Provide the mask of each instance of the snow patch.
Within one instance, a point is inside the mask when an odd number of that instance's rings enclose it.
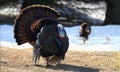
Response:
[[[82,38],[79,37],[79,26],[69,27],[65,27],[65,29],[69,38],[70,46],[69,45],[69,50],[85,51],[120,51],[120,25],[109,25],[105,26],[91,26],[92,30],[91,34],[90,34],[88,42],[85,44],[83,44],[83,42]],[[17,45],[17,44],[14,37],[13,29],[14,27],[10,25],[0,25],[0,47],[6,47],[20,49],[28,48],[32,48],[32,46],[28,43],[26,43],[22,45]]]

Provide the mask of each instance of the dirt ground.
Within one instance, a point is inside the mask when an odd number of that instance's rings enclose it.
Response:
[[[61,63],[56,66],[52,66],[48,67],[45,66],[45,61],[42,57],[40,60],[37,66],[34,66],[32,63],[32,50],[31,48],[25,49],[16,49],[18,48],[14,49],[6,48],[1,47],[0,50],[0,70],[1,70],[0,72],[120,72],[120,52],[84,52],[72,51],[68,51],[66,54],[65,60],[61,62]]]

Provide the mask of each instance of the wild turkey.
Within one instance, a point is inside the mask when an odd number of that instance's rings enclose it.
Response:
[[[80,29],[79,34],[80,32],[80,37],[83,37],[83,42],[85,45],[85,41],[88,40],[88,37],[91,32],[91,28],[89,24],[85,22],[86,23],[83,23],[80,25]]]
[[[57,21],[57,17],[58,18],[60,14],[54,9],[48,6],[42,5],[33,5],[29,6],[23,9],[15,20],[14,25],[14,36],[18,45],[25,44],[23,43],[29,42],[33,47],[33,61],[36,66],[36,61],[39,60],[40,56],[45,57],[47,61],[47,66],[48,64],[49,66],[48,61],[59,61],[64,60],[65,54],[67,52],[69,44],[69,40],[65,30],[63,26]]]

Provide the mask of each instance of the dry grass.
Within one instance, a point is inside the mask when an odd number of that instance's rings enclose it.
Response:
[[[63,61],[58,65],[57,66],[45,67],[45,62],[43,58],[40,59],[39,64],[38,66],[33,66],[32,63],[32,49],[24,49],[18,50],[20,49],[16,49],[2,48],[1,46],[0,53],[0,64],[1,70],[0,72],[120,72],[120,52],[81,52],[73,51],[69,51],[66,53],[66,57],[64,61]]]
[[[119,72],[120,72],[120,52],[115,54],[114,55],[114,64],[117,70],[119,70]]]

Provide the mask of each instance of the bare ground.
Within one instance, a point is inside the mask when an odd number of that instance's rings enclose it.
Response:
[[[69,51],[66,53],[66,57],[64,61],[63,61],[59,64],[57,66],[53,66],[47,67],[45,65],[45,61],[42,57],[40,60],[37,66],[34,66],[32,63],[32,50],[31,48],[25,49],[15,49],[5,48],[1,47],[0,50],[0,70],[1,70],[0,72],[120,72],[120,52],[83,52],[73,51]]]

